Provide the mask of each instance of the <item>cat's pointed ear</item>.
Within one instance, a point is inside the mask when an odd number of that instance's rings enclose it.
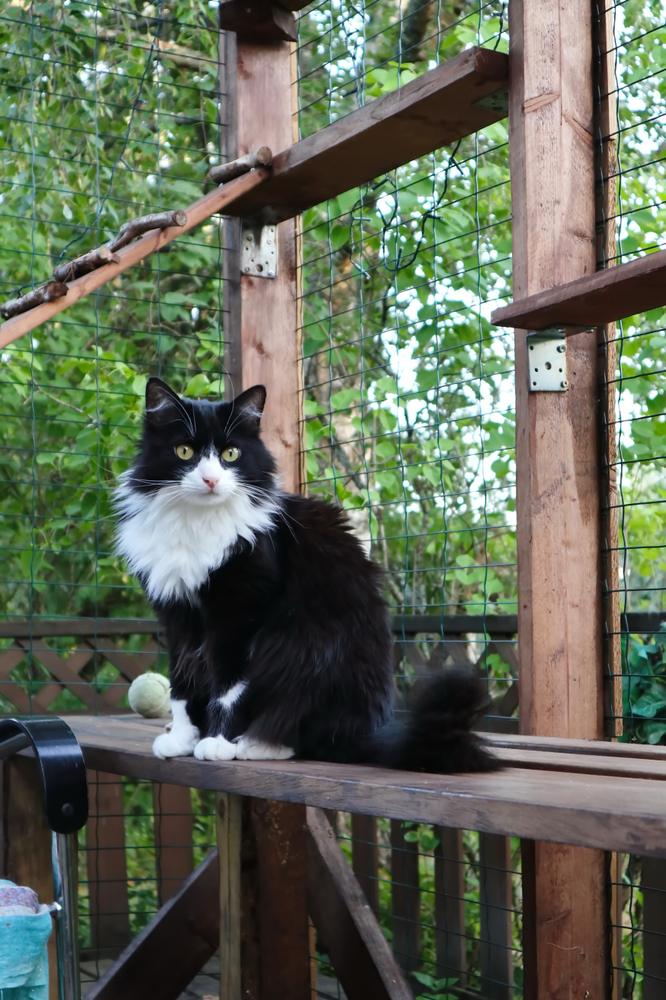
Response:
[[[150,377],[146,386],[146,418],[149,423],[155,426],[160,426],[178,419],[182,416],[182,404],[179,397],[167,384],[157,377]]]
[[[234,399],[233,406],[233,415],[239,415],[254,428],[258,430],[266,399],[266,388],[262,385],[256,385],[246,390]]]

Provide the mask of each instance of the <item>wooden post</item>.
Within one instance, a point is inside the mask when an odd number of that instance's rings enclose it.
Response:
[[[310,1000],[311,992],[309,953],[310,938],[307,901],[307,837],[304,805],[252,798],[244,812],[242,855],[242,1000]]]
[[[300,486],[299,393],[300,389],[296,281],[296,221],[292,219],[277,226],[278,265],[276,278],[264,278],[243,274],[240,279],[240,311],[233,303],[234,285],[229,289],[229,321],[240,314],[240,330],[230,329],[224,340],[229,343],[237,378],[239,367],[237,344],[240,344],[240,366],[243,389],[259,383],[266,385],[267,400],[262,429],[264,440],[275,457],[285,490],[297,492]],[[241,156],[264,144],[276,151],[286,149],[294,140],[293,46],[287,42],[257,43],[239,39],[237,43],[237,153]]]
[[[488,1000],[511,1000],[513,979],[512,924],[512,893],[510,845],[509,838],[493,834],[479,834],[479,853],[480,859],[479,888],[481,938],[480,945],[481,993]]]
[[[516,418],[518,589],[521,729],[523,733],[591,739],[601,737],[603,700],[599,463],[597,421],[597,332],[577,333],[566,340],[570,389],[560,393],[528,392],[525,331],[516,330]],[[510,9],[510,145],[512,188],[514,295],[516,299],[595,271],[595,222],[592,51],[592,3],[573,0],[511,0]],[[534,849],[535,962],[538,999],[586,996],[593,1000],[605,996],[606,954],[604,863],[603,852],[537,843]]]
[[[405,972],[417,971],[421,964],[422,930],[420,910],[419,843],[405,840],[404,822],[400,820],[391,820],[391,864],[393,949],[398,963]]]
[[[643,1000],[662,1000],[664,993],[664,982],[666,982],[666,950],[664,946],[664,937],[666,933],[666,862],[662,859],[642,858],[642,868],[641,887],[643,895]]]
[[[467,973],[465,923],[465,888],[462,831],[443,827],[436,827],[435,832],[441,841],[435,849],[435,935],[437,962],[437,978],[448,978],[457,979],[457,985],[463,989],[467,983]]]
[[[1,794],[2,816],[2,856],[1,877],[31,888],[37,893],[40,903],[51,903],[54,898],[54,891],[51,856],[52,834],[43,818],[42,788],[36,761],[28,758],[13,756],[3,761],[0,770],[2,775]],[[58,997],[58,981],[55,933],[51,933],[48,943],[49,975],[49,996]]]
[[[219,793],[217,797],[217,815],[216,819],[220,880],[220,1000],[241,1000],[241,798],[228,793]]]
[[[622,667],[619,565],[619,508],[617,478],[617,391],[616,372],[617,362],[616,323],[610,323],[598,330],[600,381],[603,391],[600,426],[600,450],[605,459],[604,494],[602,502],[605,552],[605,621],[606,631],[605,654],[607,677],[605,712],[608,719],[606,731],[609,736],[620,736],[623,731]],[[594,0],[599,60],[595,68],[599,101],[595,108],[596,180],[597,259],[600,267],[613,267],[616,263],[617,160],[617,115],[614,28],[615,13],[612,7],[605,9],[605,2]]]
[[[193,839],[193,821],[190,791],[189,787],[164,784],[156,782],[153,786],[154,818],[154,833],[159,906],[163,906],[181,887],[194,869]]]
[[[86,860],[88,883],[91,944],[100,957],[116,957],[130,941],[129,911],[123,804],[123,781],[116,774],[88,771],[90,812],[86,830],[87,855]]]
[[[353,813],[351,817],[352,851],[352,867],[358,881],[375,915],[379,915],[379,886],[378,863],[378,826],[376,817],[362,815]]]

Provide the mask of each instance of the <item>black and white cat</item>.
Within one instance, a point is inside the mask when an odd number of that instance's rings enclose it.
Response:
[[[426,685],[404,722],[393,721],[392,639],[388,609],[380,593],[380,570],[366,556],[341,510],[321,501],[282,493],[276,484],[274,463],[258,432],[266,395],[263,386],[252,387],[227,404],[182,399],[163,381],[151,377],[148,382],[141,451],[116,493],[119,512],[118,549],[138,576],[155,609],[167,641],[170,663],[173,724],[154,741],[154,753],[160,758],[192,754],[204,760],[309,758],[329,761],[379,763],[404,769],[440,772],[493,770],[498,764],[469,729],[484,704],[479,679],[461,670],[444,674]]]

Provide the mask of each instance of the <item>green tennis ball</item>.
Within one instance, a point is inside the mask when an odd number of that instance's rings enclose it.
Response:
[[[167,715],[170,709],[170,687],[168,679],[160,674],[147,672],[139,676],[131,683],[128,696],[131,709],[146,718],[157,718]]]

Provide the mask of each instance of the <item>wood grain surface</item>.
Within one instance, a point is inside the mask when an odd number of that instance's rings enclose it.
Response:
[[[240,309],[234,312],[240,319],[240,329],[225,330],[225,339],[232,343],[240,338],[240,346],[242,389],[263,383],[268,393],[262,424],[262,438],[275,458],[285,490],[298,493],[300,482],[300,387],[296,268],[296,225],[293,217],[277,226],[277,276],[272,279],[242,273],[240,281]],[[237,43],[237,133],[238,153],[242,156],[264,144],[275,150],[289,150],[294,139],[294,123],[292,119],[292,46],[287,42],[256,44],[239,39]]]
[[[151,747],[159,721],[77,716],[67,718],[83,749],[87,765],[105,771],[170,783],[282,800],[385,817],[605,849],[666,857],[666,782],[657,779],[519,767],[509,767],[495,774],[446,776],[400,772],[357,765],[342,765],[314,762],[207,762],[185,757],[164,762],[152,756]],[[562,753],[563,766],[570,766],[572,755]]]
[[[512,303],[493,312],[490,318],[495,325],[535,330],[555,325],[594,327],[662,306],[666,303],[666,250],[658,250],[612,268],[596,272],[516,300]],[[576,332],[569,330],[569,337]]]
[[[270,122],[256,133],[274,150],[283,150],[274,156],[272,176],[261,194],[248,192],[240,202],[227,210],[234,215],[250,215],[269,210],[271,218],[287,218],[360,185],[411,160],[451,143],[505,117],[506,111],[479,106],[479,101],[507,85],[508,61],[504,53],[473,47],[393,91],[368,103],[287,149],[269,141]],[[260,122],[265,114],[264,109],[257,103],[252,109]],[[268,111],[276,101],[275,94],[268,96],[264,108]],[[239,153],[249,152],[241,145]],[[242,79],[239,75],[239,93]]]
[[[595,740],[603,734],[603,611],[601,587],[599,380],[596,330],[573,332],[567,337],[568,391],[559,393],[528,391],[526,328],[516,329],[516,490],[521,733]],[[596,230],[594,173],[592,5],[560,0],[512,0],[510,7],[510,120],[509,142],[512,197],[514,298],[518,300],[594,273],[596,266]],[[534,879],[523,919],[535,927],[532,950],[525,949],[525,972],[537,997],[603,997],[606,984],[605,870],[603,853],[550,843],[559,839],[548,835],[535,838],[531,875]],[[631,779],[594,777],[590,783],[616,782],[633,787]],[[581,838],[570,837],[569,844],[581,845]],[[548,772],[538,771],[539,781],[544,781]]]

